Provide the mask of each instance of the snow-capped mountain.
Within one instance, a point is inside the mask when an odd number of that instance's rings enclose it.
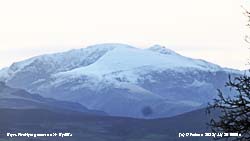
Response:
[[[4,81],[9,85],[14,87],[23,88],[31,92],[38,93],[46,97],[69,101],[78,102],[91,109],[101,110],[111,115],[119,116],[140,117],[142,118],[147,117],[151,118],[160,117],[171,116],[202,107],[209,101],[216,97],[216,89],[220,88],[224,89],[224,85],[227,80],[229,73],[236,74],[240,74],[240,71],[222,68],[219,66],[202,60],[192,59],[179,54],[162,46],[156,45],[147,49],[141,49],[122,44],[100,44],[85,48],[72,50],[67,52],[43,55],[12,64],[11,66],[0,71],[0,81]]]

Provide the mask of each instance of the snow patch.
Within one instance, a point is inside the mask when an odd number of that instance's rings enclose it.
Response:
[[[188,86],[193,87],[199,87],[203,86],[207,84],[205,81],[201,81],[195,80]]]

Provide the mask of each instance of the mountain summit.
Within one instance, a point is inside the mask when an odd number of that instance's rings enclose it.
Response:
[[[80,103],[90,109],[101,110],[111,115],[120,116],[147,118],[163,117],[175,115],[195,109],[200,108],[210,100],[216,97],[216,88],[223,88],[228,75],[232,70],[226,69],[214,64],[201,60],[189,58],[181,55],[160,45],[156,45],[146,49],[142,49],[123,44],[99,44],[85,48],[72,50],[65,52],[38,56],[12,64],[10,67],[0,70],[0,81],[3,81],[10,86],[22,88],[33,93],[37,93],[46,97]],[[145,114],[145,110],[150,111],[149,114]],[[240,73],[238,70],[232,73]]]
[[[147,49],[149,50],[157,52],[162,54],[177,55],[177,53],[171,50],[166,48],[166,47],[159,45],[155,45]]]

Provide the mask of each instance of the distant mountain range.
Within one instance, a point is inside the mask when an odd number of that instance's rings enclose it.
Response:
[[[216,88],[219,88],[227,92],[224,86],[229,74],[234,75],[242,74],[241,71],[225,68],[219,66],[202,60],[185,57],[173,51],[158,45],[145,49],[136,48],[128,45],[120,44],[100,44],[85,48],[72,50],[65,52],[37,56],[23,61],[17,62],[6,68],[0,70],[0,80],[12,87],[24,89],[31,93],[36,93],[44,97],[60,100],[79,103],[88,108],[105,112],[113,116],[117,116],[143,118],[151,118],[168,117],[205,107],[207,103],[217,96]]]
[[[49,98],[44,98],[41,96],[37,94],[31,94],[24,90],[20,89],[11,88],[6,85],[2,82],[0,82],[0,109],[5,109],[26,110],[31,109],[35,110],[37,109],[41,110],[41,109],[50,111],[59,112],[77,112],[88,115],[107,115],[106,113],[99,111],[94,110],[90,110],[80,104],[79,104],[72,102],[60,101]]]

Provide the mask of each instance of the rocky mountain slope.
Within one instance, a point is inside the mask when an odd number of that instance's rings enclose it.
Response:
[[[18,109],[22,110],[29,109],[41,109],[48,110],[56,112],[64,112],[68,111],[68,112],[72,111],[79,112],[84,114],[97,115],[108,115],[103,112],[94,110],[90,110],[80,104],[75,103],[73,102],[59,101],[54,99],[48,98],[44,98],[41,96],[37,94],[31,94],[24,90],[20,89],[11,88],[4,83],[0,81],[0,109]]]

